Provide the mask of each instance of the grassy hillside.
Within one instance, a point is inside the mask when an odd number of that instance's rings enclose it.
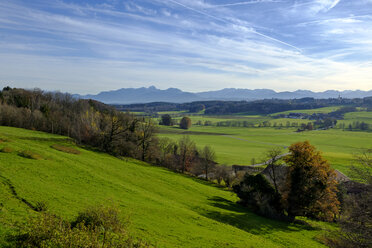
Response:
[[[21,221],[24,217],[36,213],[19,199],[23,199],[30,203],[45,202],[50,211],[69,219],[74,218],[79,211],[91,205],[110,202],[118,204],[124,215],[129,215],[132,223],[130,228],[133,234],[146,240],[158,247],[323,247],[315,238],[322,235],[325,224],[320,222],[310,222],[312,227],[278,222],[260,217],[248,212],[235,203],[237,199],[232,193],[203,181],[155,167],[133,160],[123,160],[104,154],[76,147],[70,140],[65,137],[21,129],[5,127],[0,127],[0,149],[7,147],[0,154],[0,227],[0,235],[10,230],[9,224],[16,220]]]

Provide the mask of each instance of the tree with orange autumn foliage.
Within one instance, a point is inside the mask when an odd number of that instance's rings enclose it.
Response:
[[[287,181],[287,189],[284,195],[284,200],[287,206],[288,217],[293,219],[297,216],[305,216],[328,221],[332,221],[338,216],[340,203],[337,198],[337,186],[336,175],[334,171],[326,160],[322,158],[321,153],[312,145],[308,141],[292,144],[289,148],[290,154],[285,158],[285,162],[289,165],[289,171]]]

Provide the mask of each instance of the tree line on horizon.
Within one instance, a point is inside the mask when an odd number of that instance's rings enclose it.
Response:
[[[268,99],[252,101],[199,101],[187,103],[175,103],[159,102],[140,104],[118,105],[112,105],[119,110],[123,111],[142,112],[151,115],[156,115],[157,112],[170,111],[183,111],[187,110],[190,113],[198,113],[203,110],[205,114],[210,114],[214,115],[225,114],[248,113],[253,114],[271,114],[285,111],[305,109],[311,109],[332,106],[344,106],[345,108],[362,107],[372,110],[372,97],[349,99],[337,99],[339,98],[331,99],[315,99],[310,97],[306,98],[286,100],[276,99]],[[335,110],[335,114],[342,114]]]

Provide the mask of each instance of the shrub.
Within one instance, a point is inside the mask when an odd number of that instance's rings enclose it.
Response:
[[[26,151],[21,151],[19,154],[19,156],[30,159],[41,160],[42,158],[42,156],[38,154],[28,150],[24,150]]]
[[[35,204],[34,209],[35,211],[40,212],[44,212],[48,210],[48,207],[46,203],[42,201],[39,201]]]
[[[54,144],[50,147],[52,148],[62,152],[73,154],[80,154],[80,151],[71,147],[68,147],[57,144]]]
[[[82,247],[100,248],[101,247],[109,248],[113,247],[117,248],[150,247],[143,242],[135,240],[128,235],[126,227],[118,217],[118,210],[115,208],[101,206],[91,208],[79,214],[76,220],[70,223],[48,212],[43,212],[37,216],[29,219],[27,223],[18,227],[17,234],[8,236],[8,241],[12,247],[26,247],[30,248],[43,247],[75,248]]]
[[[246,173],[241,183],[232,187],[234,191],[240,199],[240,203],[245,206],[249,208],[253,211],[261,215],[276,219],[281,219],[285,220],[284,209],[280,203],[281,197],[278,193],[276,193],[274,188],[266,178],[262,174],[252,175]]]
[[[4,147],[0,149],[0,152],[6,153],[10,153],[13,152],[13,149],[9,147]]]

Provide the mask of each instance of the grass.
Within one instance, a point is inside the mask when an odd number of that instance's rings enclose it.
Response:
[[[327,107],[312,109],[294,110],[285,111],[272,114],[270,115],[273,116],[280,114],[298,113],[308,114],[319,113],[328,113],[333,112],[343,107],[341,106],[330,106],[332,107]]]
[[[19,151],[18,155],[24,158],[39,160],[43,159],[44,158],[40,155],[32,151],[28,150],[24,150],[20,152]]]
[[[58,144],[54,144],[50,146],[52,147],[51,148],[55,149],[59,151],[72,154],[76,154],[76,155],[80,154],[80,151],[74,148],[65,146]]]
[[[372,112],[362,111],[357,111],[359,112],[354,112],[346,113],[343,120],[338,121],[338,123],[345,123],[347,129],[347,125],[351,124],[356,121],[368,123],[370,125],[372,125]]]
[[[14,151],[12,148],[8,147],[4,147],[0,149],[0,152],[5,153],[10,153]]]
[[[297,133],[295,128],[284,128],[280,129],[272,128],[243,128],[221,127],[214,127],[194,126],[186,132],[177,132],[175,128],[161,127],[160,137],[166,137],[177,140],[183,135],[190,135],[191,139],[200,147],[207,145],[212,146],[216,152],[217,158],[217,162],[230,165],[235,164],[246,165],[250,165],[253,157],[257,161],[264,159],[264,153],[269,149],[276,146],[284,148],[296,142],[308,140],[319,149],[334,168],[339,170],[348,175],[350,165],[355,164],[354,155],[361,152],[364,149],[372,148],[372,133],[360,132],[351,132],[334,129],[319,131],[309,131]]]
[[[133,235],[149,242],[157,247],[325,247],[316,239],[324,234],[324,228],[335,228],[331,225],[320,222],[308,221],[311,226],[284,223],[257,216],[238,205],[236,196],[231,192],[201,180],[172,172],[168,170],[130,159],[123,160],[104,154],[76,147],[65,137],[27,130],[0,126],[0,134],[8,134],[12,141],[12,148],[21,151],[30,149],[44,158],[43,160],[25,159],[14,153],[0,153],[0,160],[0,232],[0,236],[10,231],[11,223],[22,220],[32,214],[37,214],[18,199],[24,199],[36,206],[37,202],[45,203],[49,211],[71,221],[86,207],[109,202],[113,202],[119,206],[122,213],[130,217],[131,224],[130,229]],[[82,152],[78,155],[57,151],[50,146],[54,144],[71,147]],[[11,191],[10,186],[17,192],[18,198]],[[0,246],[3,246],[4,239],[0,237]]]
[[[7,138],[1,137],[0,137],[0,143],[9,142],[11,141]]]

